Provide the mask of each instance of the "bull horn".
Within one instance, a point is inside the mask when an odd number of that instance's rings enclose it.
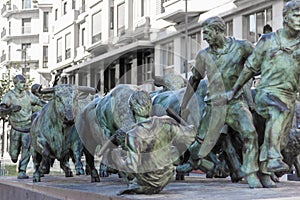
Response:
[[[43,94],[54,93],[55,89],[52,87],[48,88],[45,88],[40,90],[39,93]]]
[[[80,92],[82,92],[89,93],[93,95],[96,94],[96,89],[91,87],[85,86],[79,86],[77,87]]]
[[[154,85],[158,87],[166,87],[165,80],[164,82],[163,76],[156,76],[155,73],[155,67],[156,66],[152,65],[151,75],[153,80],[154,80]]]
[[[162,76],[153,76],[154,81],[154,85],[158,87],[166,87],[166,84]]]

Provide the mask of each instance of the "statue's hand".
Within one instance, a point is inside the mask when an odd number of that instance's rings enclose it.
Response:
[[[229,90],[231,91],[226,92],[227,101],[229,102],[230,101],[234,98],[235,93],[234,90]]]
[[[187,120],[188,117],[190,113],[189,109],[184,108],[180,108],[179,114],[180,116],[183,120]]]
[[[13,112],[17,112],[21,110],[22,107],[18,105],[13,105],[15,106],[11,106],[11,108]]]

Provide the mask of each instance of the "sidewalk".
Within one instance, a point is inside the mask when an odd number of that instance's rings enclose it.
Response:
[[[204,175],[191,173],[186,179],[185,181],[172,181],[160,194],[152,195],[132,195],[116,196],[117,192],[127,187],[116,174],[106,178],[101,178],[101,183],[90,183],[90,176],[78,176],[67,178],[62,175],[49,175],[42,178],[40,183],[32,183],[32,177],[26,180],[19,180],[14,177],[9,176],[5,177],[0,177],[0,200],[11,200],[20,199],[41,200],[39,199],[50,200],[64,199],[73,200],[85,200],[102,199],[117,200],[139,199],[154,200],[158,199],[187,200],[201,199],[210,200],[238,200],[263,199],[268,200],[272,199],[281,200],[293,200],[300,199],[300,181],[283,181],[277,184],[278,188],[268,189],[249,189],[247,184],[245,182],[239,183],[233,183],[228,179],[206,179]]]

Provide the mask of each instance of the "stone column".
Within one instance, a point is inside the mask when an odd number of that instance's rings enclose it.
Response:
[[[132,59],[132,63],[131,74],[131,84],[135,84],[136,86],[137,82],[137,66],[138,68],[137,63],[137,59],[136,57]]]

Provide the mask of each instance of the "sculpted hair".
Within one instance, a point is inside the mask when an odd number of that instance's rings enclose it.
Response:
[[[208,26],[206,27],[211,27],[216,30],[223,32],[225,32],[226,26],[224,21],[221,17],[215,16],[213,17],[211,17],[205,20],[201,25],[201,27]]]
[[[290,0],[292,1],[288,1],[284,6],[283,11],[283,17],[285,17],[288,13],[289,12],[294,9],[296,8],[300,8],[300,1],[298,0]]]
[[[15,84],[19,81],[25,81],[25,77],[24,76],[19,74],[20,75],[16,75],[13,79],[13,83]]]
[[[152,106],[152,101],[150,96],[148,92],[142,90],[140,91],[136,91],[130,96],[129,100],[129,104],[132,111],[136,114],[143,117],[149,117]]]

